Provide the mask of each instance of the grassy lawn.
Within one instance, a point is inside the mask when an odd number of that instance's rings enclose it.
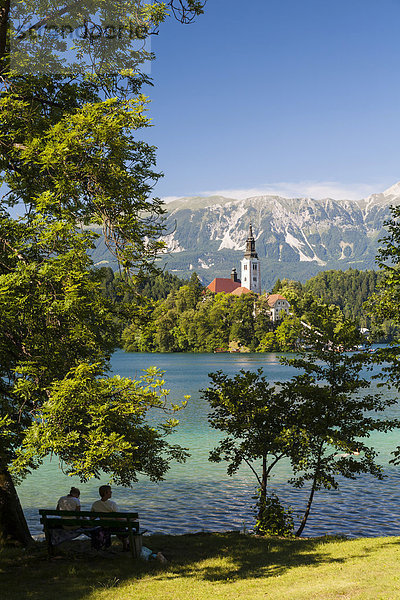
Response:
[[[73,542],[62,551],[62,556],[49,561],[44,544],[37,544],[32,550],[4,549],[0,554],[0,600],[154,600],[223,600],[262,600],[362,599],[385,600],[400,599],[400,538],[362,538],[355,540],[330,539],[326,538],[291,540],[257,538],[234,533],[175,536],[153,536],[145,538],[145,545],[155,551],[162,551],[169,561],[166,565],[155,562],[132,561],[130,554],[116,553],[108,557],[91,555],[81,542]]]

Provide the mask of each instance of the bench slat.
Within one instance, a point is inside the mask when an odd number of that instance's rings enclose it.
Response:
[[[42,516],[76,516],[86,516],[92,518],[101,517],[105,515],[111,516],[117,518],[121,518],[138,519],[139,516],[137,512],[108,512],[86,511],[70,511],[47,509],[40,509],[39,512]]]
[[[40,522],[49,529],[56,529],[61,528],[64,526],[70,527],[70,526],[82,528],[86,528],[99,526],[108,527],[115,529],[131,529],[134,531],[139,531],[139,523],[126,521],[124,522],[107,518],[93,519],[85,519],[63,518],[45,519],[41,518]]]

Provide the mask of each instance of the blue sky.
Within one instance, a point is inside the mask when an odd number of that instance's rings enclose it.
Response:
[[[152,39],[152,47],[158,57],[151,67],[155,87],[146,91],[151,99],[150,112],[154,125],[145,138],[158,147],[158,168],[166,174],[155,190],[158,195],[164,197],[221,193],[235,197],[271,192],[287,195],[310,195],[316,197],[357,198],[383,190],[400,179],[400,34],[400,2],[392,0],[353,0],[329,2],[321,0],[209,0],[205,14],[193,24],[185,27],[171,21],[161,27],[159,36]]]

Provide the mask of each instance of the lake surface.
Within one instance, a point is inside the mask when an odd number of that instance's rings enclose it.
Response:
[[[220,370],[232,376],[241,369],[256,370],[261,367],[270,381],[282,381],[291,377],[297,370],[281,365],[277,354],[140,354],[118,351],[112,356],[112,371],[122,376],[139,377],[143,368],[155,366],[165,371],[166,388],[171,390],[170,399],[177,402],[186,394],[192,395],[188,405],[179,415],[180,426],[169,439],[188,448],[191,456],[184,465],[173,465],[162,483],[152,483],[143,477],[129,489],[113,487],[113,498],[121,509],[138,510],[142,524],[151,532],[177,533],[252,529],[253,521],[253,498],[256,482],[250,471],[244,467],[233,477],[227,476],[225,463],[216,464],[208,462],[208,455],[219,439],[219,433],[208,426],[207,416],[208,408],[200,393],[209,384],[208,373]],[[363,476],[354,481],[344,480],[339,491],[317,492],[304,534],[310,536],[338,533],[352,537],[365,536],[400,535],[400,469],[389,465],[391,451],[400,444],[399,431],[386,434],[373,434],[370,442],[379,452],[379,461],[385,468],[386,478],[381,482],[370,476]],[[46,463],[19,486],[18,491],[32,534],[41,534],[37,508],[54,508],[58,498],[68,492],[71,485],[80,487],[82,507],[88,510],[92,502],[98,498],[98,486],[106,481],[93,480],[83,485],[75,478],[65,477],[58,467],[57,460]],[[299,520],[305,505],[308,489],[298,491],[287,484],[289,470],[287,465],[282,465],[275,473],[270,485],[283,501],[294,508],[295,523]],[[387,411],[386,415],[400,418],[400,406],[396,405]]]

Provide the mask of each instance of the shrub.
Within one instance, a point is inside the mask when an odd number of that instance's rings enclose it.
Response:
[[[281,503],[279,499],[275,494],[270,494],[265,501],[257,497],[256,512],[256,521],[255,532],[259,535],[274,535],[288,537],[292,536],[294,526],[291,507],[285,508]],[[260,506],[262,502],[264,506]]]

